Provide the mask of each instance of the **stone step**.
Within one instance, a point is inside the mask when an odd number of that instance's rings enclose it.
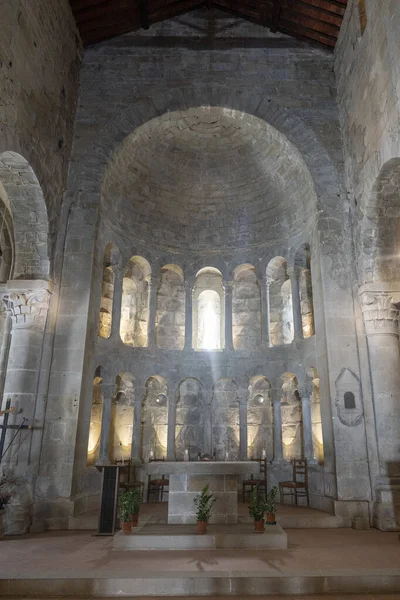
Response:
[[[250,526],[237,524],[232,526],[224,525],[209,525],[208,533],[201,535],[195,534],[195,525],[165,525],[145,526],[134,530],[130,535],[119,532],[113,537],[113,550],[120,550],[204,550],[227,549],[284,549],[288,548],[287,535],[279,525],[266,526],[266,530],[263,534],[255,533]]]
[[[258,572],[233,574],[198,572],[183,576],[181,572],[172,572],[160,576],[154,573],[143,573],[138,577],[118,577],[117,572],[115,578],[57,578],[57,576],[40,579],[0,579],[0,596],[11,598],[20,597],[40,599],[72,597],[76,598],[153,597],[232,596],[256,596],[263,597],[286,596],[330,594],[367,594],[398,593],[400,589],[400,576],[399,571],[375,573],[371,570],[369,574],[361,573],[339,573],[325,574],[317,573],[285,575],[281,576],[278,572],[273,576]]]

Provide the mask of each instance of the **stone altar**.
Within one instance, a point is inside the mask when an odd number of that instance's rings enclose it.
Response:
[[[148,465],[147,471],[149,475],[169,475],[168,524],[175,524],[196,523],[196,512],[193,500],[200,493],[204,486],[209,485],[209,490],[217,497],[213,509],[213,514],[210,520],[211,523],[237,523],[237,500],[239,479],[247,477],[252,473],[256,479],[260,472],[259,462],[254,461],[217,461],[200,461],[196,462],[155,462]]]

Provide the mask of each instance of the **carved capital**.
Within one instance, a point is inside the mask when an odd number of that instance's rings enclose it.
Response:
[[[394,298],[394,295],[388,292],[363,291],[360,295],[365,326],[365,330],[367,335],[385,334],[398,335],[398,327],[399,311],[396,305],[400,298]]]
[[[44,281],[8,281],[7,288],[2,294],[2,299],[11,315],[13,329],[31,329],[44,330],[46,322],[52,288],[51,283]]]

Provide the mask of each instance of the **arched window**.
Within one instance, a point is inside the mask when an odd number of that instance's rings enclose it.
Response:
[[[272,346],[277,346],[292,343],[294,334],[291,285],[287,270],[287,264],[285,259],[281,257],[275,257],[269,263],[267,269],[267,280],[269,297],[270,317],[270,340]]]
[[[98,336],[105,338],[109,338],[111,334],[112,324],[112,316],[115,278],[115,269],[119,261],[119,254],[118,249],[111,243],[107,245],[104,254],[103,266],[102,289],[99,323]]]
[[[135,347],[146,347],[148,343],[149,296],[149,279],[151,272],[150,264],[142,257],[136,256],[131,258],[126,269],[123,280],[123,284],[121,308],[120,335],[123,343]]]
[[[141,457],[146,463],[151,458],[161,459],[166,457],[167,453],[168,423],[168,392],[166,380],[160,376],[151,376],[146,383],[146,391],[142,407],[142,416]]]
[[[111,404],[111,422],[108,454],[112,463],[123,460],[128,460],[131,455],[132,437],[134,413],[134,396],[135,392],[134,383],[134,378],[130,373],[122,372],[116,377],[116,392]]]
[[[216,269],[209,267],[202,269],[197,275],[193,295],[193,345],[196,350],[219,350],[223,348],[224,333],[224,294],[222,284],[222,274]]]
[[[222,379],[217,381],[214,387],[212,410],[212,449],[215,454],[217,460],[239,460],[240,435],[239,412],[239,404],[236,383],[231,379]]]
[[[182,350],[185,343],[185,298],[184,279],[182,270],[177,265],[166,265],[161,269],[160,282],[157,292],[156,325],[156,343],[159,348],[174,350]]]
[[[283,448],[283,455],[285,460],[290,461],[295,458],[302,458],[304,455],[303,428],[302,408],[301,399],[298,393],[298,384],[297,379],[293,373],[284,373],[281,377],[282,382],[281,405],[282,436]]]
[[[269,461],[273,458],[273,420],[272,407],[270,397],[270,383],[264,376],[255,376],[250,379],[249,386],[249,392],[247,412],[247,424],[248,456],[251,458],[261,458],[264,450]]]
[[[87,456],[87,465],[94,465],[97,461],[99,457],[102,422],[103,402],[101,385],[102,383],[101,369],[99,366],[95,372],[92,391],[92,404],[90,417],[88,441]]]
[[[299,289],[303,337],[306,338],[310,337],[315,334],[314,326],[313,303],[312,283],[311,274],[311,254],[309,244],[304,244],[297,252],[295,258],[295,269],[299,284],[298,289]]]
[[[179,391],[176,410],[175,444],[176,460],[183,460],[185,455],[185,450],[187,450],[190,458],[195,459],[199,453],[203,454],[205,450],[205,418],[206,413],[204,403],[203,392],[201,383],[197,379],[191,378],[187,378],[182,381],[179,387]]]
[[[261,346],[261,293],[254,267],[248,264],[244,264],[237,267],[233,274],[233,313],[232,317],[233,329],[233,344],[235,349],[250,349]]]

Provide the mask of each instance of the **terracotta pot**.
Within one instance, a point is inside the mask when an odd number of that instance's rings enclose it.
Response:
[[[129,522],[122,522],[122,530],[124,534],[128,534],[132,532],[132,525],[131,521],[127,521]]]
[[[266,516],[266,524],[269,525],[275,525],[276,523],[275,514],[269,513],[267,513]]]
[[[136,527],[138,525],[139,515],[140,514],[133,514],[132,513],[131,518],[132,527]]]
[[[207,530],[207,522],[205,521],[197,521],[196,526],[196,530],[198,534],[205,534]]]
[[[265,531],[264,522],[263,520],[259,521],[254,521],[255,531],[255,532],[259,533],[263,533]]]

